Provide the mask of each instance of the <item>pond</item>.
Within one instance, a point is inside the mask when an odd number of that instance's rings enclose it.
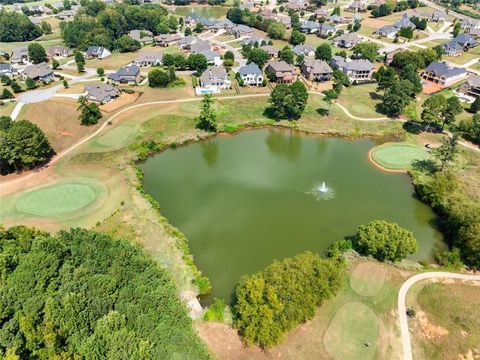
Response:
[[[229,301],[233,290],[240,277],[262,269],[274,260],[292,256],[308,249],[322,254],[333,241],[354,234],[358,226],[377,219],[395,222],[413,232],[421,248],[412,258],[419,260],[430,258],[433,244],[441,241],[442,235],[433,227],[436,217],[430,208],[415,198],[413,187],[408,176],[404,174],[382,172],[368,161],[368,150],[378,144],[368,139],[352,140],[330,137],[309,136],[289,131],[273,129],[264,129],[244,132],[234,136],[224,136],[166,151],[149,159],[143,165],[145,190],[159,202],[162,214],[188,237],[195,262],[201,271],[212,280],[213,295]]]
[[[173,10],[174,15],[185,16],[190,14],[194,14],[198,16],[209,18],[218,18],[216,19],[224,18],[229,8],[220,6],[176,6]]]

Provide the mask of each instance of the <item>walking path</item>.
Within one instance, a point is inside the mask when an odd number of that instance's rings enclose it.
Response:
[[[480,275],[470,275],[446,272],[426,272],[413,276],[406,281],[400,289],[398,297],[398,311],[399,317],[403,351],[403,360],[412,360],[412,351],[410,333],[408,327],[408,320],[406,312],[406,296],[410,287],[419,281],[427,279],[442,278],[456,279],[470,281],[480,281]]]
[[[25,104],[26,103],[21,102],[17,102],[17,103],[12,112],[10,116],[12,120],[16,120],[21,110]]]

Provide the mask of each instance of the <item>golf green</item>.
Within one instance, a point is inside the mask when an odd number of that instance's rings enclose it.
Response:
[[[375,353],[377,343],[378,333],[377,317],[371,308],[359,302],[350,302],[345,304],[338,310],[328,328],[323,340],[326,351],[336,360],[357,360],[372,359]]]
[[[428,160],[430,157],[429,153],[419,146],[404,142],[400,142],[396,143],[388,143],[372,148],[371,155],[372,160],[382,167],[389,170],[406,170],[410,169],[414,161]]]
[[[95,201],[100,190],[98,184],[97,186],[87,181],[71,181],[56,183],[31,190],[20,195],[15,204],[16,210],[23,213],[37,216],[46,217],[58,216],[82,209],[86,207]]]

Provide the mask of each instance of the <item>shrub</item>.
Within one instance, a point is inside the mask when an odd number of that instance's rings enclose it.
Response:
[[[411,232],[398,226],[397,224],[379,220],[375,220],[365,225],[359,227],[354,243],[354,248],[360,253],[364,255],[370,255],[378,260],[383,261],[387,260],[392,261],[398,261],[405,258],[408,255],[417,252],[418,245],[416,240]]]
[[[223,322],[224,318],[225,306],[224,300],[216,298],[215,297],[212,303],[208,308],[204,316],[204,320],[207,321],[214,321]]]

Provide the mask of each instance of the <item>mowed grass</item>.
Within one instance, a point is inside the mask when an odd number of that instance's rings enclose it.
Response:
[[[424,311],[430,326],[438,326],[447,330],[448,334],[441,336],[426,337],[424,332],[426,328],[419,325],[417,319],[411,321],[411,325],[414,324],[412,337],[414,353],[414,358],[423,359],[436,359],[443,360],[458,359],[460,355],[466,356],[469,351],[480,353],[480,284],[472,282],[456,282],[454,283],[429,283],[418,284],[422,288],[416,292],[416,298],[406,305],[415,307],[418,315],[419,310]]]
[[[17,103],[15,101],[12,101],[8,102],[4,102],[3,105],[0,105],[0,116],[10,116]]]
[[[352,115],[360,117],[371,118],[386,117],[376,110],[376,106],[381,103],[381,97],[376,92],[376,84],[364,84],[362,85],[353,85],[349,87],[344,87],[341,94],[338,99],[338,102],[347,108]]]
[[[373,296],[377,294],[382,288],[385,282],[386,270],[383,268],[376,266],[376,264],[371,262],[365,262],[357,265],[353,271],[350,278],[350,285],[353,290],[358,294],[362,296]]]
[[[371,307],[359,302],[350,302],[345,304],[338,310],[329,326],[324,338],[324,345],[327,353],[336,360],[355,360],[372,359],[375,353],[378,334],[378,329],[377,318]]]
[[[378,164],[384,168],[392,170],[407,170],[411,168],[415,161],[427,160],[431,158],[430,154],[424,150],[424,149],[417,145],[404,142],[397,143],[389,143],[383,144],[372,149],[371,158]]]

